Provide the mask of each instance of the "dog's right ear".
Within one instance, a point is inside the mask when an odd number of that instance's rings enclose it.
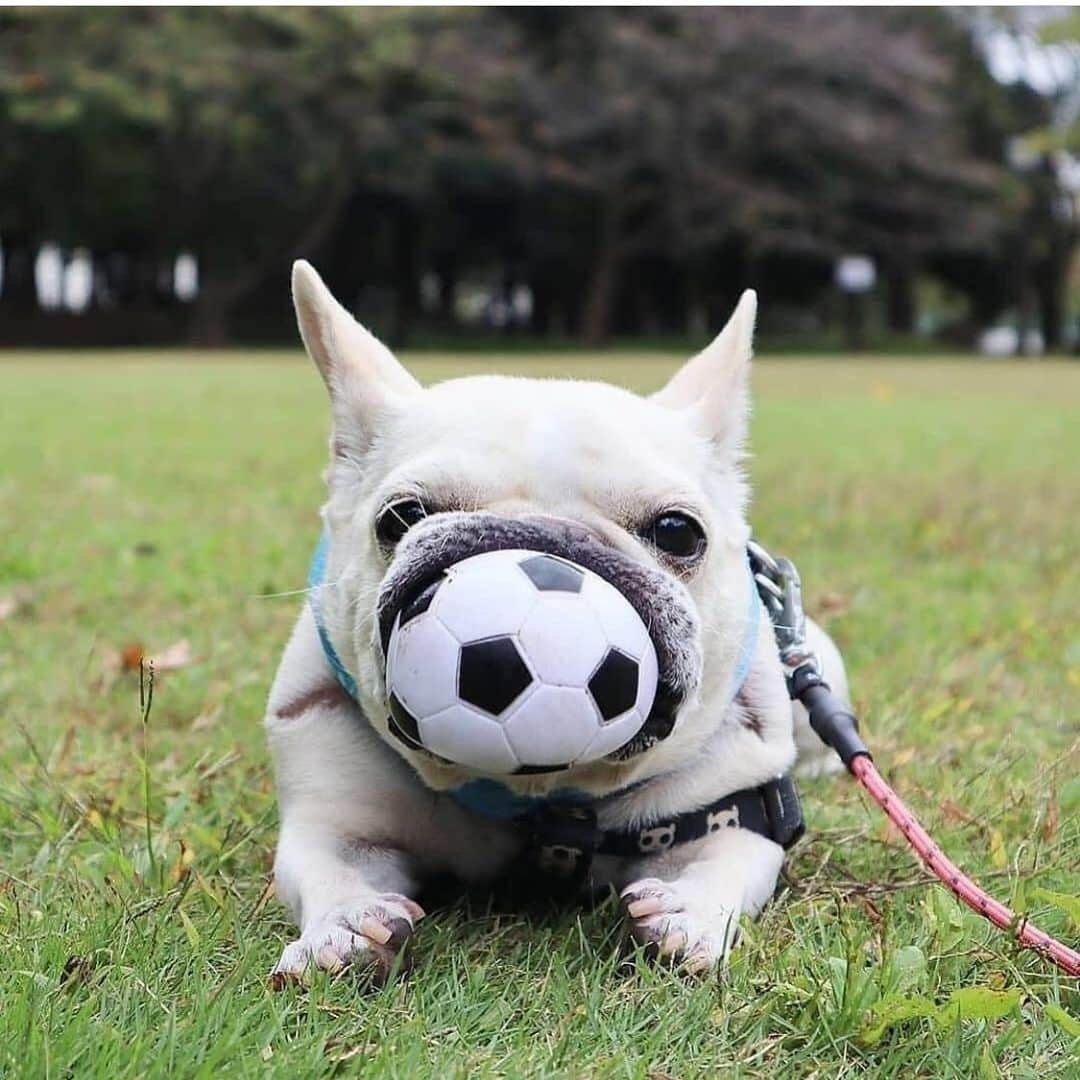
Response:
[[[391,410],[405,398],[421,392],[421,387],[384,345],[362,326],[338,303],[313,267],[305,260],[296,260],[292,270],[292,293],[300,332],[307,351],[318,368],[329,391],[334,420],[334,437],[336,452],[343,455],[356,454],[369,446],[381,414]]]

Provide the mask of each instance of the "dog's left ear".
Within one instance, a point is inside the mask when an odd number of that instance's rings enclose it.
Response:
[[[301,336],[329,391],[334,424],[333,444],[336,454],[356,456],[370,445],[384,416],[421,391],[420,385],[383,344],[361,325],[338,303],[309,262],[298,260],[292,268],[292,292]]]
[[[745,440],[749,415],[749,373],[757,300],[754,290],[745,290],[725,327],[709,346],[686,363],[652,399],[663,406],[688,412],[699,426],[720,449],[737,456]]]

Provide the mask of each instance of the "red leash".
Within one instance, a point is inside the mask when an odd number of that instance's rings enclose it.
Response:
[[[832,692],[822,678],[819,663],[806,644],[800,580],[794,566],[787,559],[775,558],[753,541],[748,547],[751,568],[761,597],[773,621],[791,697],[802,702],[809,714],[810,725],[820,738],[838,754],[846,767],[898,828],[927,867],[959,900],[1002,930],[1013,934],[1021,946],[1041,953],[1070,976],[1080,976],[1080,954],[1039,929],[990,896],[948,859],[874,765],[869,751],[859,736],[857,718]]]
[[[848,768],[866,791],[900,830],[925,864],[955,896],[971,909],[985,917],[1001,930],[1013,933],[1021,946],[1032,949],[1042,954],[1071,976],[1080,976],[1080,953],[1058,941],[991,897],[957,867],[939,848],[894,790],[880,775],[869,756],[861,754],[852,759]]]

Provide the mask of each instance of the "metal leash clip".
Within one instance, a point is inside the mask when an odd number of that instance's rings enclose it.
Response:
[[[800,577],[796,568],[790,560],[773,556],[757,542],[750,540],[747,546],[751,569],[760,596],[773,622],[781,661],[789,677],[797,668],[810,669],[820,677],[821,669],[817,656],[808,648],[806,640],[806,618],[802,602]]]

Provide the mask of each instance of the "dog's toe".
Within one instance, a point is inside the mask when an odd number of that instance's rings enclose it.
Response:
[[[399,894],[383,894],[373,899],[333,911],[305,930],[299,939],[287,945],[271,975],[271,984],[276,990],[292,982],[303,982],[312,968],[336,974],[348,969],[368,971],[379,984],[404,965],[403,953],[416,923],[425,914],[418,904]]]
[[[732,916],[722,911],[697,913],[676,887],[655,879],[644,879],[624,888],[620,897],[626,910],[628,931],[632,942],[643,947],[648,958],[675,964],[691,974],[708,974],[723,960],[731,943]]]

